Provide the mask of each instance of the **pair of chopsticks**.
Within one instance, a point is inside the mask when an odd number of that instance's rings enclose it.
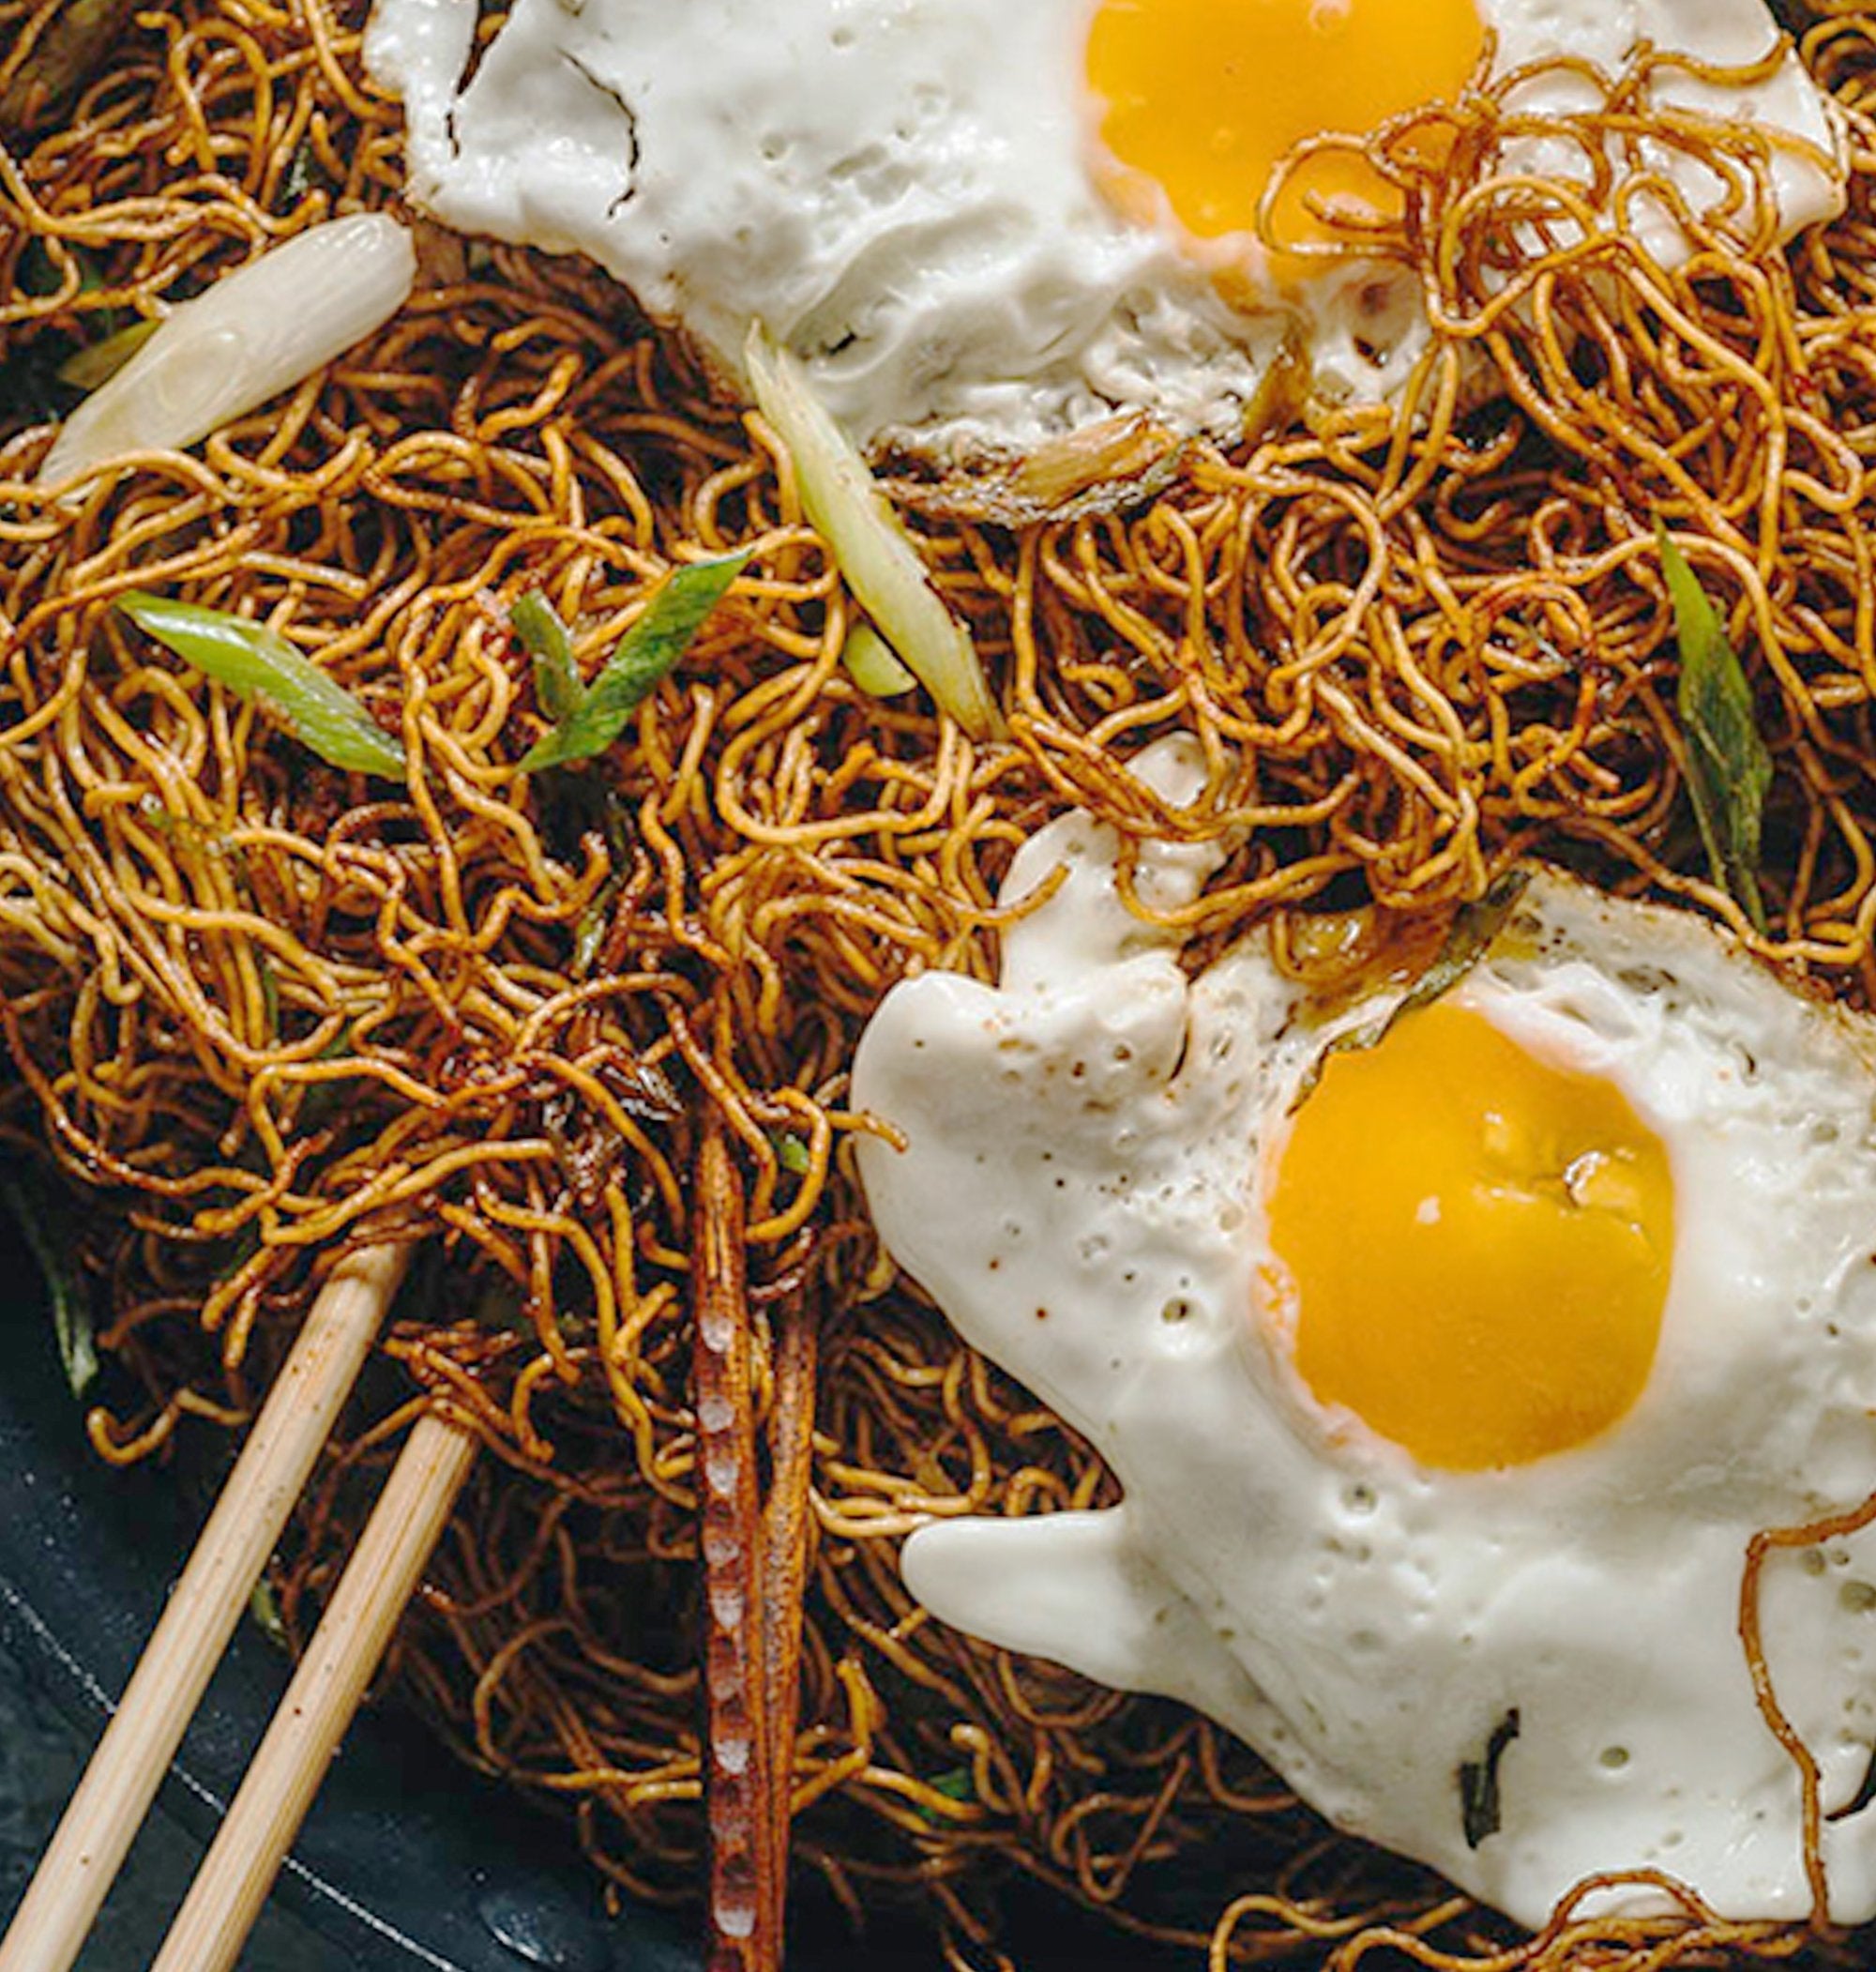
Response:
[[[704,1557],[704,1790],[712,1847],[705,1950],[710,1972],[771,1972],[781,1964],[808,1536],[816,1342],[812,1313],[803,1307],[781,1334],[775,1362],[766,1499],[761,1479],[740,1180],[716,1108],[708,1112],[698,1162],[692,1257],[702,1550]],[[342,1258],[321,1292],[0,1945],[0,1972],[69,1972],[406,1272],[409,1248],[380,1244]],[[230,1972],[473,1466],[477,1440],[460,1425],[432,1413],[415,1426],[151,1969],[155,1972]]]
[[[0,1972],[69,1972],[365,1359],[407,1267],[407,1247],[378,1244],[345,1256],[322,1290],[0,1945]],[[454,1422],[432,1415],[416,1424],[156,1961],[152,1972],[225,1972],[234,1964],[470,1471],[477,1441]]]

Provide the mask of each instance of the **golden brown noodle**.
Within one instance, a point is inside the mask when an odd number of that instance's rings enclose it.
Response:
[[[1443,179],[1376,144],[1411,192],[1408,239],[1443,333],[1397,413],[1324,413],[1246,455],[1194,446],[1151,508],[1021,531],[933,521],[930,550],[1005,688],[1012,741],[976,750],[919,709],[859,699],[839,665],[844,605],[758,422],[712,402],[682,353],[583,266],[429,235],[416,303],[365,349],[189,457],[136,461],[62,509],[26,484],[46,434],[17,413],[0,432],[0,1022],[23,1085],[12,1126],[123,1208],[92,1254],[116,1378],[90,1430],[108,1458],[162,1451],[185,1416],[240,1422],[324,1264],[349,1240],[423,1236],[422,1291],[282,1557],[280,1606],[303,1634],[345,1548],[358,1488],[427,1392],[468,1417],[492,1447],[391,1673],[469,1760],[566,1801],[592,1858],[633,1895],[693,1892],[702,1828],[689,1608],[696,1541],[684,1287],[695,1090],[723,1103],[750,1178],[750,1267],[763,1352],[806,1294],[828,1306],[814,1474],[820,1527],[795,1764],[798,1854],[850,1907],[891,1885],[927,1900],[956,1965],[997,1964],[1000,1885],[1025,1876],[1227,1962],[1642,1967],[1856,1950],[1686,1907],[1678,1920],[1559,1919],[1527,1945],[1426,1876],[1331,1835],[1209,1723],[963,1642],[908,1605],[893,1542],[922,1513],[1051,1510],[1110,1496],[1088,1449],[967,1351],[881,1264],[845,1165],[844,1069],[859,1023],[908,967],[989,967],[994,887],[1012,844],[1069,801],[1139,832],[1252,830],[1224,881],[1186,915],[1202,949],[1274,909],[1320,903],[1438,915],[1534,851],[1744,920],[1705,879],[1677,781],[1670,620],[1651,537],[1657,513],[1682,531],[1748,655],[1778,768],[1765,885],[1780,957],[1854,1002],[1872,995],[1876,424],[1876,128],[1864,117],[1876,22],[1844,6],[1816,33],[1812,59],[1851,112],[1857,150],[1851,212],[1783,257],[1683,216],[1701,250],[1667,275],[1582,202],[1501,168],[1516,122],[1490,93],[1466,106]],[[399,189],[399,119],[361,81],[358,5],[189,0],[151,14],[62,129],[0,159],[0,334],[9,364],[186,293],[286,230]],[[673,562],[735,544],[754,553],[734,600],[599,772],[523,789],[513,766],[540,725],[506,605],[537,584],[577,623],[589,665]],[[403,733],[409,792],[347,780],[146,645],[110,607],[129,586],[157,586],[277,622]],[[1200,736],[1213,771],[1198,812],[1174,816],[1123,765],[1136,743],[1173,723]],[[1586,160],[1633,198],[1632,105],[1640,71],[1579,127]],[[1663,132],[1747,191],[1768,169],[1767,140],[1686,122]],[[46,0],[0,0],[0,46],[47,12]]]

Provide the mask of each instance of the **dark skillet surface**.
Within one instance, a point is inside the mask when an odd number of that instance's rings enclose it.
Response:
[[[578,1856],[569,1831],[506,1789],[464,1770],[410,1720],[386,1710],[363,1718],[332,1769],[277,1892],[366,1972],[517,1972],[525,1965],[576,1972],[696,1972],[698,1957],[682,1924],[653,1913],[605,1919],[593,1874]],[[129,1673],[195,1533],[199,1511],[181,1487],[147,1473],[115,1474],[92,1458],[60,1368],[32,1267],[9,1236],[0,1239],[0,1275],[10,1305],[0,1322],[0,1642],[23,1663],[33,1682],[91,1738]],[[245,1621],[165,1787],[162,1807],[204,1840],[238,1779],[286,1682],[285,1658]]]
[[[691,1922],[643,1908],[610,1917],[569,1828],[509,1789],[467,1771],[412,1718],[387,1707],[363,1713],[330,1771],[274,1894],[362,1972],[702,1972]],[[0,1642],[90,1746],[129,1673],[205,1514],[214,1480],[206,1471],[161,1472],[109,1469],[91,1454],[60,1364],[36,1270],[10,1226],[0,1221]],[[245,1620],[187,1737],[158,1806],[203,1843],[208,1840],[287,1682],[287,1659]],[[1148,1946],[1051,1897],[1018,1893],[1007,1904],[1008,1943],[1035,1971],[1071,1964],[1080,1972],[1185,1972],[1194,1958]],[[881,1964],[916,1972],[940,1963],[929,1930],[909,1918],[872,1915],[859,1938],[814,1897],[796,1898],[790,1972],[876,1972]],[[1205,1924],[1234,1886],[1200,1869],[1188,1921]],[[159,1939],[153,1934],[127,1964],[147,1963]],[[204,1430],[192,1442],[199,1452],[221,1443]]]

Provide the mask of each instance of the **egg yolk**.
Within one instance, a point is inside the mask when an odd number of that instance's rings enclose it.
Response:
[[[1583,1443],[1623,1418],[1645,1386],[1657,1342],[1671,1271],[1674,1201],[1666,1150],[1611,1082],[1541,1061],[1471,1010],[1444,1002],[1402,1017],[1375,1047],[1332,1054],[1294,1119],[1271,1197],[1270,1242],[1294,1290],[1294,1362],[1321,1403],[1346,1407],[1427,1466],[1470,1471],[1524,1464]]]
[[[1434,102],[1455,100],[1482,53],[1482,25],[1473,0],[1100,0],[1086,54],[1089,86],[1105,109],[1100,133],[1116,164],[1159,186],[1183,226],[1204,240],[1255,230],[1259,205],[1278,161],[1302,139],[1324,133],[1368,133],[1393,117]],[[1283,241],[1320,240],[1333,235],[1308,209],[1309,199],[1353,206],[1384,221],[1399,217],[1399,192],[1352,150],[1335,150],[1311,159],[1288,187],[1275,220]]]

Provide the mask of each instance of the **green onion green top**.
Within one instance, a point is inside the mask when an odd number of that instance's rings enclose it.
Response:
[[[636,623],[627,631],[589,688],[522,760],[522,771],[533,772],[594,757],[614,744],[633,713],[678,662],[749,557],[746,552],[677,567],[659,587]],[[526,645],[528,636],[516,622],[517,632]]]
[[[1717,612],[1687,561],[1657,520],[1657,535],[1665,578],[1675,613],[1681,665],[1677,703],[1686,753],[1688,792],[1715,882],[1739,903],[1756,928],[1765,932],[1766,918],[1759,884],[1763,804],[1773,775],[1773,764],[1757,726],[1750,688]]]
[[[117,605],[138,626],[196,669],[247,701],[261,705],[314,752],[335,767],[396,780],[403,777],[406,760],[400,743],[374,721],[361,703],[274,629],[228,613],[145,592],[130,592]]]

